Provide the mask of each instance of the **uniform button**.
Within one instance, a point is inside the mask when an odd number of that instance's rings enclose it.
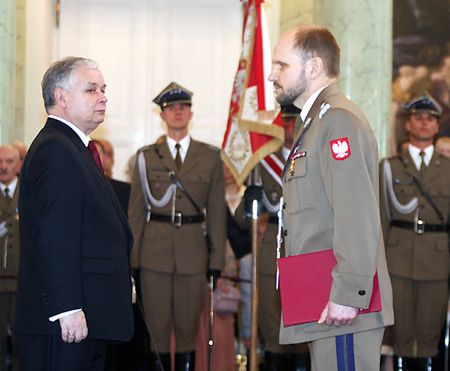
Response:
[[[287,236],[288,234],[288,230],[284,230],[284,236]]]
[[[360,296],[364,296],[366,293],[366,291],[364,290],[359,290],[358,293]]]

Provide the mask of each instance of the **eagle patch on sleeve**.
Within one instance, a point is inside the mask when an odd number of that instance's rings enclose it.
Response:
[[[349,141],[347,137],[344,137],[332,140],[329,142],[331,150],[332,155],[335,160],[344,160],[350,157],[351,153],[351,151]]]

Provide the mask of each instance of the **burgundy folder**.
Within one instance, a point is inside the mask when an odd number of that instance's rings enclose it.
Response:
[[[278,259],[278,263],[280,283],[280,292],[284,327],[309,322],[318,321],[322,312],[329,300],[332,282],[332,270],[336,264],[336,260],[332,249],[322,251],[286,257]],[[373,282],[373,287],[371,300],[368,308],[360,312],[360,314],[381,311],[381,299],[378,278],[376,273]]]

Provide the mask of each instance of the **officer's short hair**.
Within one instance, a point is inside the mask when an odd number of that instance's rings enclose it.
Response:
[[[323,60],[328,77],[338,77],[340,73],[340,48],[336,40],[330,31],[324,27],[316,26],[309,27],[300,27],[295,36],[294,41],[294,47],[300,54],[304,62],[315,57],[319,57]]]

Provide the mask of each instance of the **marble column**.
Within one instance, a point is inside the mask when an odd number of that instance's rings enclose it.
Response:
[[[370,122],[377,138],[381,156],[386,155],[390,120],[392,55],[392,0],[367,1],[355,0],[282,0],[281,15],[281,30],[283,31],[301,23],[313,23],[325,26],[332,31],[341,47],[341,77],[340,84],[344,93],[362,108]]]
[[[10,141],[11,137],[11,132],[13,125],[13,104],[14,76],[15,70],[14,66],[15,46],[15,0],[2,0],[0,3],[0,143],[6,143]]]
[[[345,94],[360,106],[368,118],[375,132],[379,144],[381,156],[386,154],[390,121],[391,90],[392,72],[392,0],[369,1],[351,0],[317,0],[315,4],[315,18],[317,23],[325,25],[332,31],[341,47],[341,86]]]

